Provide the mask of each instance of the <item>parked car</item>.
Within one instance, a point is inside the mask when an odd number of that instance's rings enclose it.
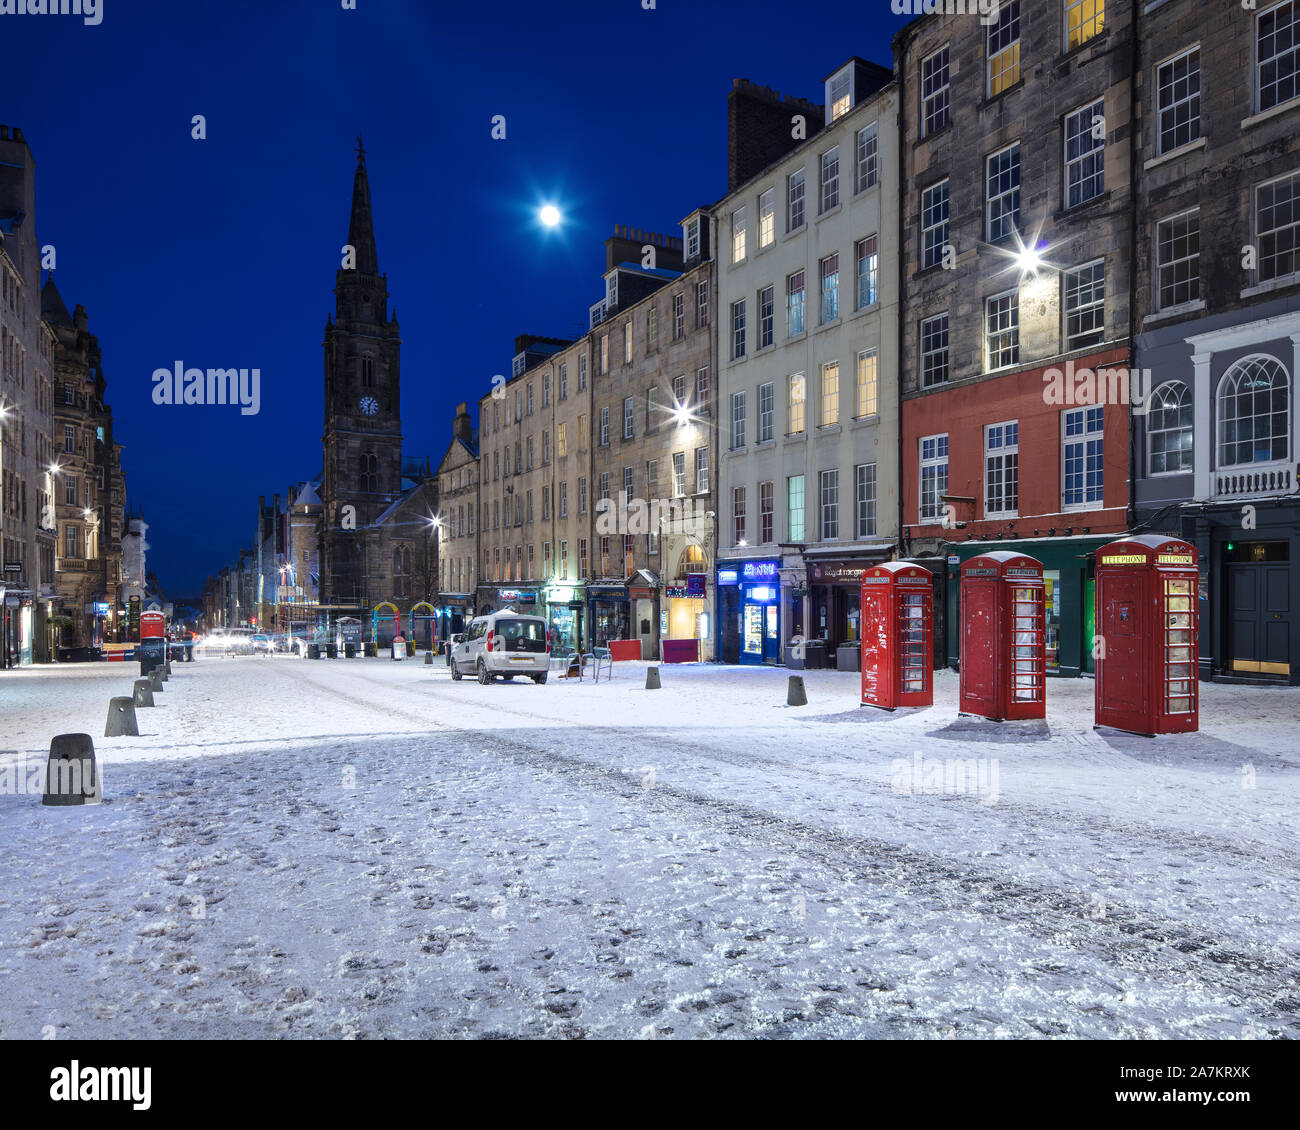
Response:
[[[467,674],[475,674],[481,684],[488,685],[500,677],[508,681],[517,675],[530,677],[537,684],[546,683],[550,645],[550,636],[547,622],[541,617],[502,611],[474,619],[459,643],[454,644],[451,654],[451,675],[455,681]]]

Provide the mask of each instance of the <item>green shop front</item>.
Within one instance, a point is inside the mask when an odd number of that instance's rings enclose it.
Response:
[[[1024,554],[1041,561],[1044,568],[1046,667],[1048,675],[1067,677],[1093,674],[1094,602],[1094,557],[1096,550],[1123,535],[1110,534],[1049,539],[948,543],[946,550],[946,629],[948,666],[955,668],[959,665],[961,607],[959,573],[962,563],[981,554],[1002,550]]]

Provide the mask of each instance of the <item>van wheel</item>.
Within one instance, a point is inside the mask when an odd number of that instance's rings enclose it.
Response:
[[[454,661],[449,664],[452,679],[455,681],[460,681],[463,677],[456,663]]]
[[[535,684],[541,685],[547,683],[547,673],[542,673],[532,677]]]
[[[488,670],[484,661],[480,659],[477,664],[477,671],[478,681],[483,685],[489,685],[495,682],[495,676]]]

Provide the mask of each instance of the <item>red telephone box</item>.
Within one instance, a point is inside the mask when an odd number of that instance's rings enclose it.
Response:
[[[140,639],[159,638],[164,638],[166,633],[166,622],[165,615],[158,611],[148,611],[140,613]]]
[[[959,712],[1000,721],[1045,718],[1045,594],[1042,563],[1027,555],[997,550],[968,560],[961,566],[960,593],[961,624]]]
[[[863,574],[861,593],[862,650],[861,654],[862,704],[893,710],[900,706],[932,706],[933,702],[932,655],[932,573],[916,564],[895,561],[873,566]]]
[[[1112,542],[1098,550],[1096,570],[1096,622],[1101,645],[1095,659],[1095,723],[1150,736],[1198,731],[1198,572],[1196,547],[1184,541],[1157,535],[1144,535]]]

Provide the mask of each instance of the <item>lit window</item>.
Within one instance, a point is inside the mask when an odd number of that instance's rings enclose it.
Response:
[[[859,352],[856,361],[856,393],[855,398],[856,416],[860,419],[876,415],[878,411],[878,359],[875,349]]]
[[[732,215],[732,263],[738,263],[746,258],[746,235],[747,234],[745,209],[743,207],[734,211]]]
[[[1104,30],[1105,0],[1066,0],[1066,42],[1067,50],[1072,50],[1098,35]]]
[[[821,427],[827,427],[839,424],[839,362],[830,362],[822,366],[821,387]]]
[[[1020,79],[1020,0],[1006,0],[998,7],[995,21],[987,27],[986,44],[988,68],[988,95],[993,96],[998,95],[1016,84]]]

